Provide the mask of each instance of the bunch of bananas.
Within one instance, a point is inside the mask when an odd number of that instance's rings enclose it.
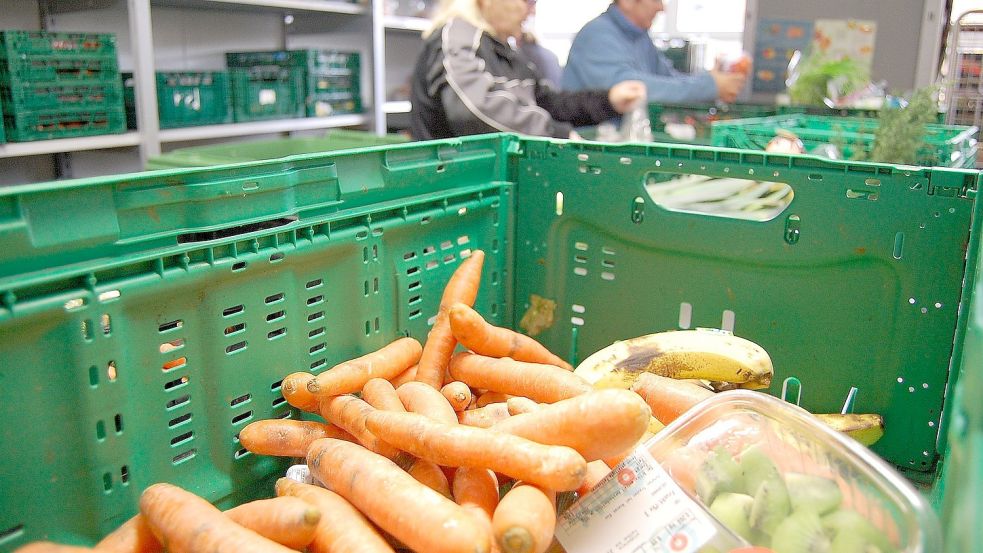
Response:
[[[575,372],[597,388],[632,388],[641,375],[647,373],[677,380],[684,380],[695,386],[714,392],[737,388],[748,389],[764,389],[770,387],[774,372],[772,361],[767,352],[758,344],[725,331],[710,329],[698,329],[662,332],[617,342],[591,355],[576,368]],[[882,437],[884,430],[883,418],[876,414],[818,414],[819,419],[839,431],[844,432],[865,445],[871,445]]]

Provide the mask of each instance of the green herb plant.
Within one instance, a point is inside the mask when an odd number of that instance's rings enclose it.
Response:
[[[915,165],[919,164],[919,150],[925,145],[927,136],[926,125],[935,121],[938,110],[938,91],[936,87],[930,86],[918,90],[912,94],[907,106],[897,109],[884,108],[880,111],[873,149],[869,157],[869,161]]]

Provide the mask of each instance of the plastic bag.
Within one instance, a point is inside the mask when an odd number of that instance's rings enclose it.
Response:
[[[649,116],[647,103],[641,102],[623,115],[620,133],[623,140],[627,142],[653,142],[653,136]]]

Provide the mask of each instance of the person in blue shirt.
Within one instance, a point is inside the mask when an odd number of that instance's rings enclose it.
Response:
[[[618,82],[635,79],[646,84],[649,102],[676,103],[694,103],[721,100],[729,103],[734,101],[746,84],[746,74],[715,71],[687,74],[675,70],[665,55],[656,48],[648,33],[656,17],[664,9],[662,0],[614,0],[607,11],[586,24],[573,40],[560,86],[566,90],[579,90],[595,88],[607,88]]]

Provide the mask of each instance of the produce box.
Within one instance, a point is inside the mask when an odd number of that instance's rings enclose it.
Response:
[[[3,117],[7,137],[10,142],[18,142],[73,137],[123,133],[126,129],[126,122],[124,108],[120,105],[113,107],[87,107],[71,109],[63,108],[13,113],[5,112]]]
[[[408,138],[394,134],[382,136],[363,131],[337,129],[329,131],[322,137],[296,137],[192,147],[177,149],[148,160],[147,170],[190,167],[201,167],[279,158],[301,154],[323,153],[338,150],[400,143],[407,142]]]
[[[86,108],[91,109],[120,108],[123,104],[123,91],[119,83],[107,83],[94,82],[85,84],[50,84],[42,83],[0,88],[0,96],[10,112],[15,113],[64,108],[69,109]]]
[[[115,59],[117,52],[116,36],[112,34],[80,33],[16,30],[0,31],[0,58],[5,58],[13,63],[18,59],[40,56],[51,56],[77,59],[81,57],[110,58]]]
[[[824,144],[838,145],[845,158],[850,158],[858,146],[868,154],[873,150],[874,137],[878,124],[874,119],[831,117],[801,114],[792,114],[717,122],[712,125],[712,145],[763,151],[779,129],[791,131],[801,139],[807,151]],[[926,144],[919,152],[920,163],[926,166],[973,168],[977,157],[977,138],[978,128],[973,127],[927,124]]]
[[[230,69],[233,115],[236,122],[259,120],[304,117],[306,113],[306,95],[305,91],[306,71],[300,68],[269,68],[258,67],[250,69]]]
[[[617,340],[662,330],[703,327],[728,328],[766,348],[774,363],[773,396],[794,376],[800,383],[802,407],[814,412],[837,412],[854,386],[854,411],[883,414],[887,433],[872,449],[914,481],[943,491],[948,532],[979,550],[979,524],[956,524],[976,516],[981,478],[979,319],[972,302],[979,260],[979,172],[826,161],[810,157],[676,145],[607,145],[496,135],[388,146],[229,165],[0,188],[0,380],[1,445],[11,456],[0,476],[0,549],[7,551],[36,538],[88,545],[135,513],[138,494],[154,481],[174,482],[224,508],[270,492],[290,461],[250,454],[237,441],[238,430],[254,419],[300,416],[280,396],[280,381],[290,371],[322,371],[406,335],[426,338],[447,279],[470,249],[487,252],[475,308],[492,323],[515,328],[527,314],[546,327],[536,338],[573,364]],[[662,210],[646,198],[645,185],[683,175],[733,176],[739,172],[789,184],[795,192],[788,211],[769,221],[757,222]],[[945,447],[952,447],[951,461],[940,474]],[[951,419],[949,446],[939,432]]]
[[[275,68],[305,71],[303,90],[306,106],[306,115],[310,117],[322,117],[334,114],[357,113],[362,112],[360,78],[360,54],[356,52],[348,52],[329,50],[305,49],[304,50],[239,52],[230,52],[225,54],[228,67],[242,69],[246,68],[270,70]]]
[[[721,105],[713,104],[668,104],[650,103],[648,107],[651,127],[657,142],[677,142],[708,145],[711,143],[711,126],[714,121],[776,115],[781,112],[777,106],[738,103]],[[667,125],[687,125],[693,127],[695,135],[692,140],[675,138],[665,131]]]
[[[228,123],[232,121],[229,81],[228,72],[156,72],[156,82],[160,128],[164,129],[202,125]],[[124,95],[126,103],[128,128],[136,128],[134,86],[132,73],[123,73]]]

